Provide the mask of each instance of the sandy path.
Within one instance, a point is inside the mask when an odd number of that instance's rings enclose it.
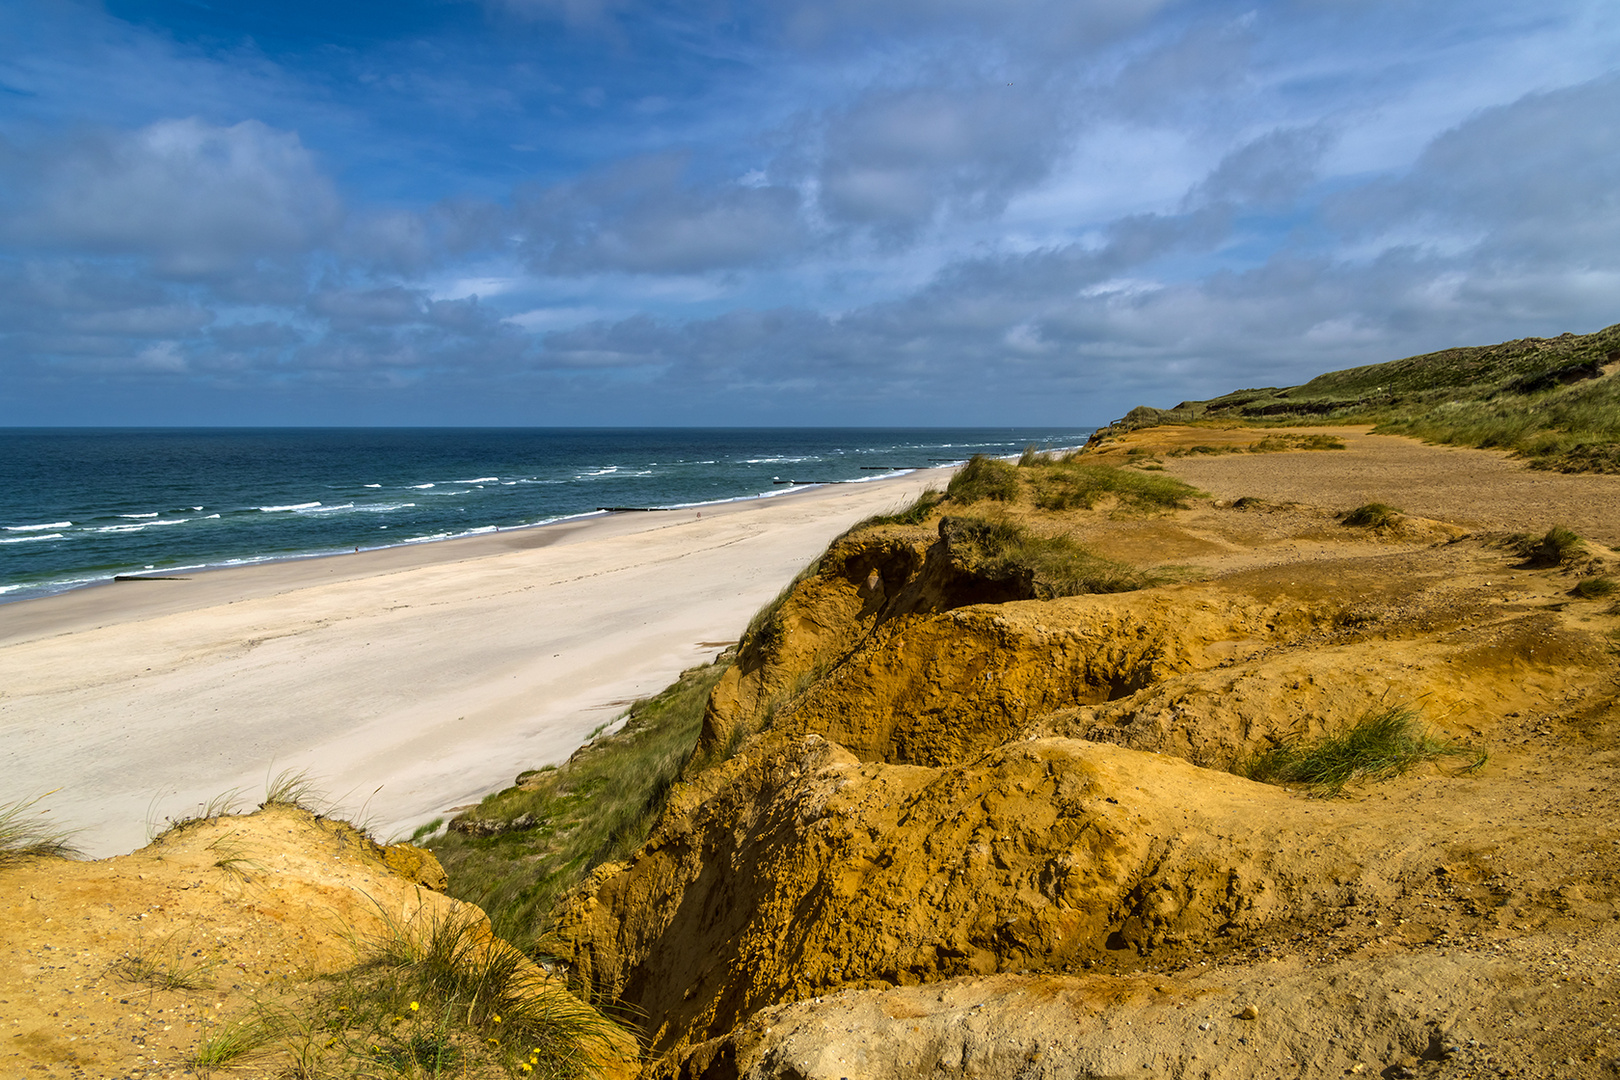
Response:
[[[128,850],[144,842],[148,822],[185,814],[232,787],[256,803],[269,773],[305,767],[385,838],[508,783],[518,770],[562,759],[632,699],[659,690],[683,669],[707,660],[839,532],[862,517],[900,506],[943,476],[930,473],[685,512],[630,514],[419,547],[198,574],[189,580],[119,584],[0,607],[0,803],[60,788],[47,802],[61,823],[81,828],[79,845],[96,857]]]
[[[1309,429],[1330,432],[1347,442],[1347,450],[1166,458],[1166,470],[1222,499],[1251,495],[1344,509],[1379,500],[1409,513],[1478,529],[1540,533],[1557,523],[1610,547],[1620,547],[1620,476],[1533,471],[1501,452],[1425,444],[1410,438],[1369,434],[1366,427]],[[1190,441],[1216,442],[1207,429],[1186,429]],[[1135,435],[1150,443],[1162,429],[1147,429]]]

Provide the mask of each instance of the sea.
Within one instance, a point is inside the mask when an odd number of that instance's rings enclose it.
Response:
[[[1052,450],[1083,445],[1092,428],[862,428],[242,429],[0,429],[0,604],[108,582],[118,575],[174,573],[430,542],[611,513],[672,509],[775,496],[817,485],[867,482],[897,473],[963,461],[975,454],[1014,455],[1031,446]]]

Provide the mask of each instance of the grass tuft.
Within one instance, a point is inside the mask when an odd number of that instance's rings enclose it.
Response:
[[[276,1028],[261,1014],[256,1014],[209,1029],[202,1039],[197,1052],[190,1063],[205,1076],[211,1076],[213,1070],[228,1066],[261,1050],[276,1037]]]
[[[1533,567],[1555,567],[1564,565],[1572,561],[1585,551],[1584,541],[1570,529],[1560,525],[1554,525],[1540,539],[1532,535],[1515,537],[1511,544],[1525,560],[1525,565]]]
[[[147,830],[149,839],[179,833],[197,825],[214,821],[238,813],[241,805],[241,792],[239,788],[233,788],[214,797],[198,807],[195,812],[165,819],[161,830],[152,821],[153,810],[149,810]]]
[[[1130,591],[1157,583],[1159,579],[1133,567],[1098,556],[1066,534],[1040,535],[1013,521],[978,518],[952,518],[948,530],[953,547],[981,572],[995,578],[1024,573],[1030,574],[1036,595],[1043,598]]]
[[[424,841],[438,834],[445,823],[443,817],[435,817],[412,831],[409,843],[419,845]]]
[[[318,814],[326,809],[324,799],[320,792],[318,781],[304,769],[286,769],[267,782],[265,798],[260,807],[294,807]]]
[[[985,500],[1012,502],[1017,500],[1020,488],[1017,467],[1010,462],[976,453],[952,478],[947,487],[946,496],[953,502],[963,505]]]
[[[125,952],[113,966],[114,972],[129,981],[143,983],[165,990],[203,990],[213,985],[207,975],[221,963],[198,949],[191,948],[189,939],[177,942],[172,935],[156,945]]]
[[[1036,506],[1041,509],[1060,511],[1076,508],[1093,509],[1104,497],[1114,497],[1121,509],[1147,512],[1184,508],[1188,500],[1201,494],[1198,490],[1170,476],[1147,476],[1140,470],[1082,463],[1071,458],[1060,461],[1048,461],[1032,470]]]
[[[1583,599],[1600,599],[1613,595],[1620,590],[1620,584],[1612,578],[1605,576],[1599,576],[1581,580],[1573,589],[1574,594]]]
[[[909,506],[893,513],[874,515],[858,523],[843,535],[847,535],[866,528],[887,525],[902,525],[913,526],[922,524],[933,510],[945,501],[946,495],[937,489],[930,488],[921,493]]]
[[[0,867],[9,866],[29,858],[50,857],[74,857],[79,853],[69,840],[72,832],[56,828],[43,820],[43,812],[30,813],[33,807],[52,792],[34,798],[0,805]]]
[[[535,1076],[569,1078],[593,1076],[630,1041],[620,1027],[568,991],[566,985],[513,946],[492,934],[478,912],[464,908],[452,911],[428,910],[406,923],[384,915],[382,932],[357,943],[357,963],[323,980],[315,994],[304,1000],[261,1003],[252,1015],[224,1028],[204,1041],[193,1064],[206,1070],[225,1066],[259,1050],[274,1050],[286,1058],[275,1075],[298,1077],[446,1077]]]
[[[1376,529],[1385,529],[1393,527],[1398,524],[1402,513],[1399,509],[1380,502],[1372,502],[1343,513],[1340,517],[1341,522],[1347,526]]]
[[[1316,740],[1292,740],[1241,763],[1233,770],[1251,779],[1276,784],[1298,784],[1321,796],[1338,796],[1349,782],[1361,779],[1384,779],[1403,773],[1420,763],[1444,757],[1468,756],[1476,759],[1467,767],[1476,769],[1486,761],[1483,752],[1454,741],[1436,739],[1417,724],[1417,711],[1402,705],[1371,710],[1345,731]]]

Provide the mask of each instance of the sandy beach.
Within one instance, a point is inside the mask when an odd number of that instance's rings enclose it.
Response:
[[[631,701],[663,688],[683,669],[707,661],[740,633],[750,617],[845,528],[866,516],[900,507],[927,486],[942,486],[949,472],[933,471],[683,511],[619,514],[437,543],[102,586],[0,607],[0,731],[5,732],[0,803],[52,793],[42,804],[87,854],[99,857],[133,850],[168,818],[184,817],[233,788],[249,806],[260,800],[268,776],[306,768],[330,797],[388,839],[509,783],[519,770],[562,760]]]

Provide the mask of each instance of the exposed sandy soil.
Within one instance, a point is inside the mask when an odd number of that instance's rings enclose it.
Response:
[[[1447,451],[1347,432],[1348,450],[1163,459],[1215,496],[1165,516],[1014,511],[1034,526],[1067,531],[1119,560],[1181,567],[1181,582],[1137,593],[981,603],[987,589],[930,529],[885,528],[837,548],[783,606],[775,641],[749,649],[716,690],[704,737],[709,746],[739,745],[735,757],[683,785],[646,848],[625,865],[603,868],[563,916],[584,971],[646,1013],[657,1073],[690,1077],[1234,1077],[1380,1075],[1595,1077],[1620,1076],[1620,605],[1572,595],[1579,579],[1620,573],[1620,558],[1599,542],[1565,566],[1528,566],[1497,531],[1542,531],[1554,521],[1611,536],[1614,477],[1531,476],[1502,486],[1490,477],[1520,468],[1492,453]],[[1354,783],[1340,799],[1241,779],[1227,770],[1284,739],[1332,732],[1389,703],[1412,706],[1431,729],[1489,755],[1437,760],[1394,780]],[[1390,530],[1351,529],[1334,513],[1373,499],[1411,511]],[[1481,485],[1465,503],[1445,493],[1457,476]]]
[[[1276,501],[1296,501],[1340,511],[1374,501],[1386,502],[1414,515],[1447,521],[1470,529],[1543,532],[1556,523],[1612,547],[1620,547],[1620,476],[1536,471],[1502,452],[1426,444],[1407,437],[1370,434],[1370,426],[1270,430],[1173,427],[1143,429],[1104,444],[1097,460],[1115,463],[1133,447],[1150,450],[1180,449],[1196,445],[1249,445],[1268,434],[1323,433],[1346,442],[1347,451],[1201,455],[1162,458],[1167,471],[1224,500],[1255,494]]]
[[[433,858],[413,849],[411,860],[379,848],[347,825],[289,808],[192,823],[129,855],[88,863],[36,858],[0,871],[0,1074],[6,1077],[149,1078],[198,1075],[189,1064],[203,1038],[259,1000],[276,1000],[316,976],[354,964],[356,943],[379,931],[382,914],[407,923],[421,911],[448,911],[459,904],[429,887],[443,882]],[[132,978],[130,959],[148,959],[162,972],[183,975],[188,987],[166,990],[153,978]],[[414,881],[390,868],[388,858],[418,877]]]

